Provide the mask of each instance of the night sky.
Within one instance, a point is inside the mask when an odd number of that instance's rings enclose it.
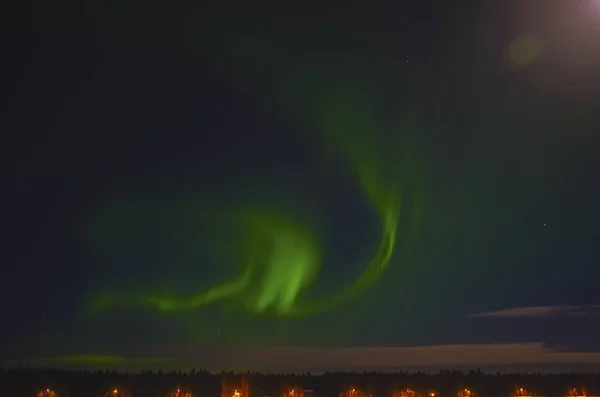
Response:
[[[7,177],[4,186],[0,350],[1,363],[59,367],[240,369],[317,372],[330,369],[460,368],[561,370],[600,369],[600,177],[600,4],[597,0],[331,2],[213,4],[130,0],[107,2],[41,3],[19,9],[4,56],[2,124]]]

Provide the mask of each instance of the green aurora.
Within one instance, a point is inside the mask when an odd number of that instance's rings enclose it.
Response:
[[[166,296],[156,292],[123,294],[113,291],[101,294],[94,301],[94,308],[105,310],[115,305],[142,306],[163,312],[193,310],[225,300],[231,300],[241,303],[250,313],[259,314],[272,312],[279,316],[299,316],[328,310],[354,296],[375,283],[389,265],[394,251],[404,192],[407,187],[406,171],[398,166],[414,168],[416,164],[411,164],[414,146],[406,139],[395,153],[402,154],[402,158],[396,159],[397,169],[387,168],[386,153],[375,149],[379,144],[364,131],[377,131],[378,126],[362,107],[354,106],[351,101],[336,103],[331,109],[322,109],[319,124],[324,143],[339,151],[355,173],[357,182],[380,220],[380,241],[370,261],[365,265],[362,273],[353,283],[329,298],[312,302],[301,300],[302,292],[309,288],[319,273],[321,259],[318,232],[297,217],[279,212],[266,206],[228,209],[227,212],[236,214],[227,233],[240,241],[229,242],[232,247],[237,247],[235,254],[239,273],[229,279],[186,297]],[[414,213],[404,215],[412,224],[411,231],[417,234],[421,213],[421,202],[417,200],[410,207]],[[354,115],[357,122],[344,120],[344,115]],[[224,226],[210,225],[214,229]],[[213,222],[224,222],[216,218]]]
[[[341,289],[333,290],[326,296],[312,297],[311,290],[327,263],[323,263],[322,222],[312,203],[299,203],[297,198],[275,186],[248,188],[256,193],[252,200],[236,201],[235,197],[195,200],[193,204],[183,204],[163,220],[167,225],[175,217],[185,218],[190,225],[186,232],[198,238],[197,248],[210,252],[211,263],[218,263],[229,272],[221,281],[189,291],[177,286],[194,276],[173,271],[155,284],[144,279],[128,284],[114,279],[100,285],[83,304],[84,316],[95,318],[121,307],[166,315],[163,321],[175,321],[186,329],[186,338],[205,341],[225,339],[240,343],[289,343],[280,330],[298,329],[294,319],[329,313],[337,307],[355,299],[378,281],[392,263],[409,267],[410,251],[415,248],[426,205],[426,167],[421,163],[420,148],[415,139],[417,117],[413,113],[399,120],[383,122],[372,105],[373,93],[356,83],[359,76],[327,68],[309,67],[307,62],[284,62],[271,69],[271,84],[262,88],[266,104],[276,102],[282,113],[306,126],[308,140],[315,151],[325,151],[329,158],[339,158],[350,172],[380,226],[378,240],[358,275]],[[105,209],[91,213],[88,236],[96,246],[105,246],[119,234],[124,242],[128,237],[117,212]],[[221,330],[208,325],[200,310],[216,306],[223,306],[226,319],[245,326]],[[401,220],[407,227],[401,247],[405,252],[396,253]],[[266,334],[258,324],[261,320],[278,322],[273,331]],[[347,327],[343,322],[321,334],[337,335]],[[255,56],[266,53],[255,43]],[[247,86],[257,86],[260,76]],[[130,210],[121,208],[121,213],[126,215]],[[228,214],[224,218],[214,213]]]

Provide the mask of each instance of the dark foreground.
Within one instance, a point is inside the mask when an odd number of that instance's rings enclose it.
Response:
[[[45,369],[0,369],[0,396],[57,397],[101,396],[126,397],[322,397],[498,397],[551,396],[600,396],[600,374],[573,373],[559,374],[520,374],[490,374],[479,371],[443,371],[436,374],[399,372],[393,373],[376,372],[360,373],[338,372],[320,375],[300,374],[267,374],[253,373],[237,374],[233,373],[211,374],[206,371],[173,372],[169,373],[147,371],[138,374],[120,373],[113,371],[68,371]]]

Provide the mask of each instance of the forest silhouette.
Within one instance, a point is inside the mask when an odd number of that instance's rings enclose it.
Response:
[[[423,372],[329,372],[317,375],[306,373],[299,374],[287,373],[266,374],[255,372],[236,373],[226,372],[215,374],[202,370],[164,372],[160,370],[135,373],[118,372],[114,370],[77,371],[53,369],[0,368],[0,396],[15,397],[78,397],[82,396],[145,397],[354,397],[517,397],[544,396],[600,396],[600,374],[575,372],[567,373],[490,373],[479,370],[462,371],[454,370],[443,370],[435,374]]]

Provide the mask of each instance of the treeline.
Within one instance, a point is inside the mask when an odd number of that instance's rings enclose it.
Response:
[[[352,387],[364,390],[376,397],[389,397],[399,389],[411,389],[421,393],[435,392],[440,397],[456,397],[458,391],[468,388],[481,397],[508,397],[517,388],[525,388],[531,395],[544,396],[565,396],[574,388],[586,391],[588,396],[600,396],[600,374],[578,373],[547,374],[541,373],[488,373],[478,370],[465,372],[459,371],[444,371],[434,374],[422,372],[329,372],[321,375],[301,374],[265,374],[252,372],[240,373],[227,372],[212,374],[205,370],[182,372],[143,371],[139,373],[121,373],[114,370],[96,371],[74,371],[50,369],[5,368],[0,370],[0,396],[35,396],[41,390],[48,388],[54,390],[59,397],[100,396],[113,389],[127,390],[132,397],[162,397],[178,388],[192,392],[195,397],[220,397],[223,380],[232,385],[241,384],[242,378],[249,386],[249,397],[281,397],[285,387],[293,386],[313,390],[315,396],[328,397],[337,397],[339,393]]]

